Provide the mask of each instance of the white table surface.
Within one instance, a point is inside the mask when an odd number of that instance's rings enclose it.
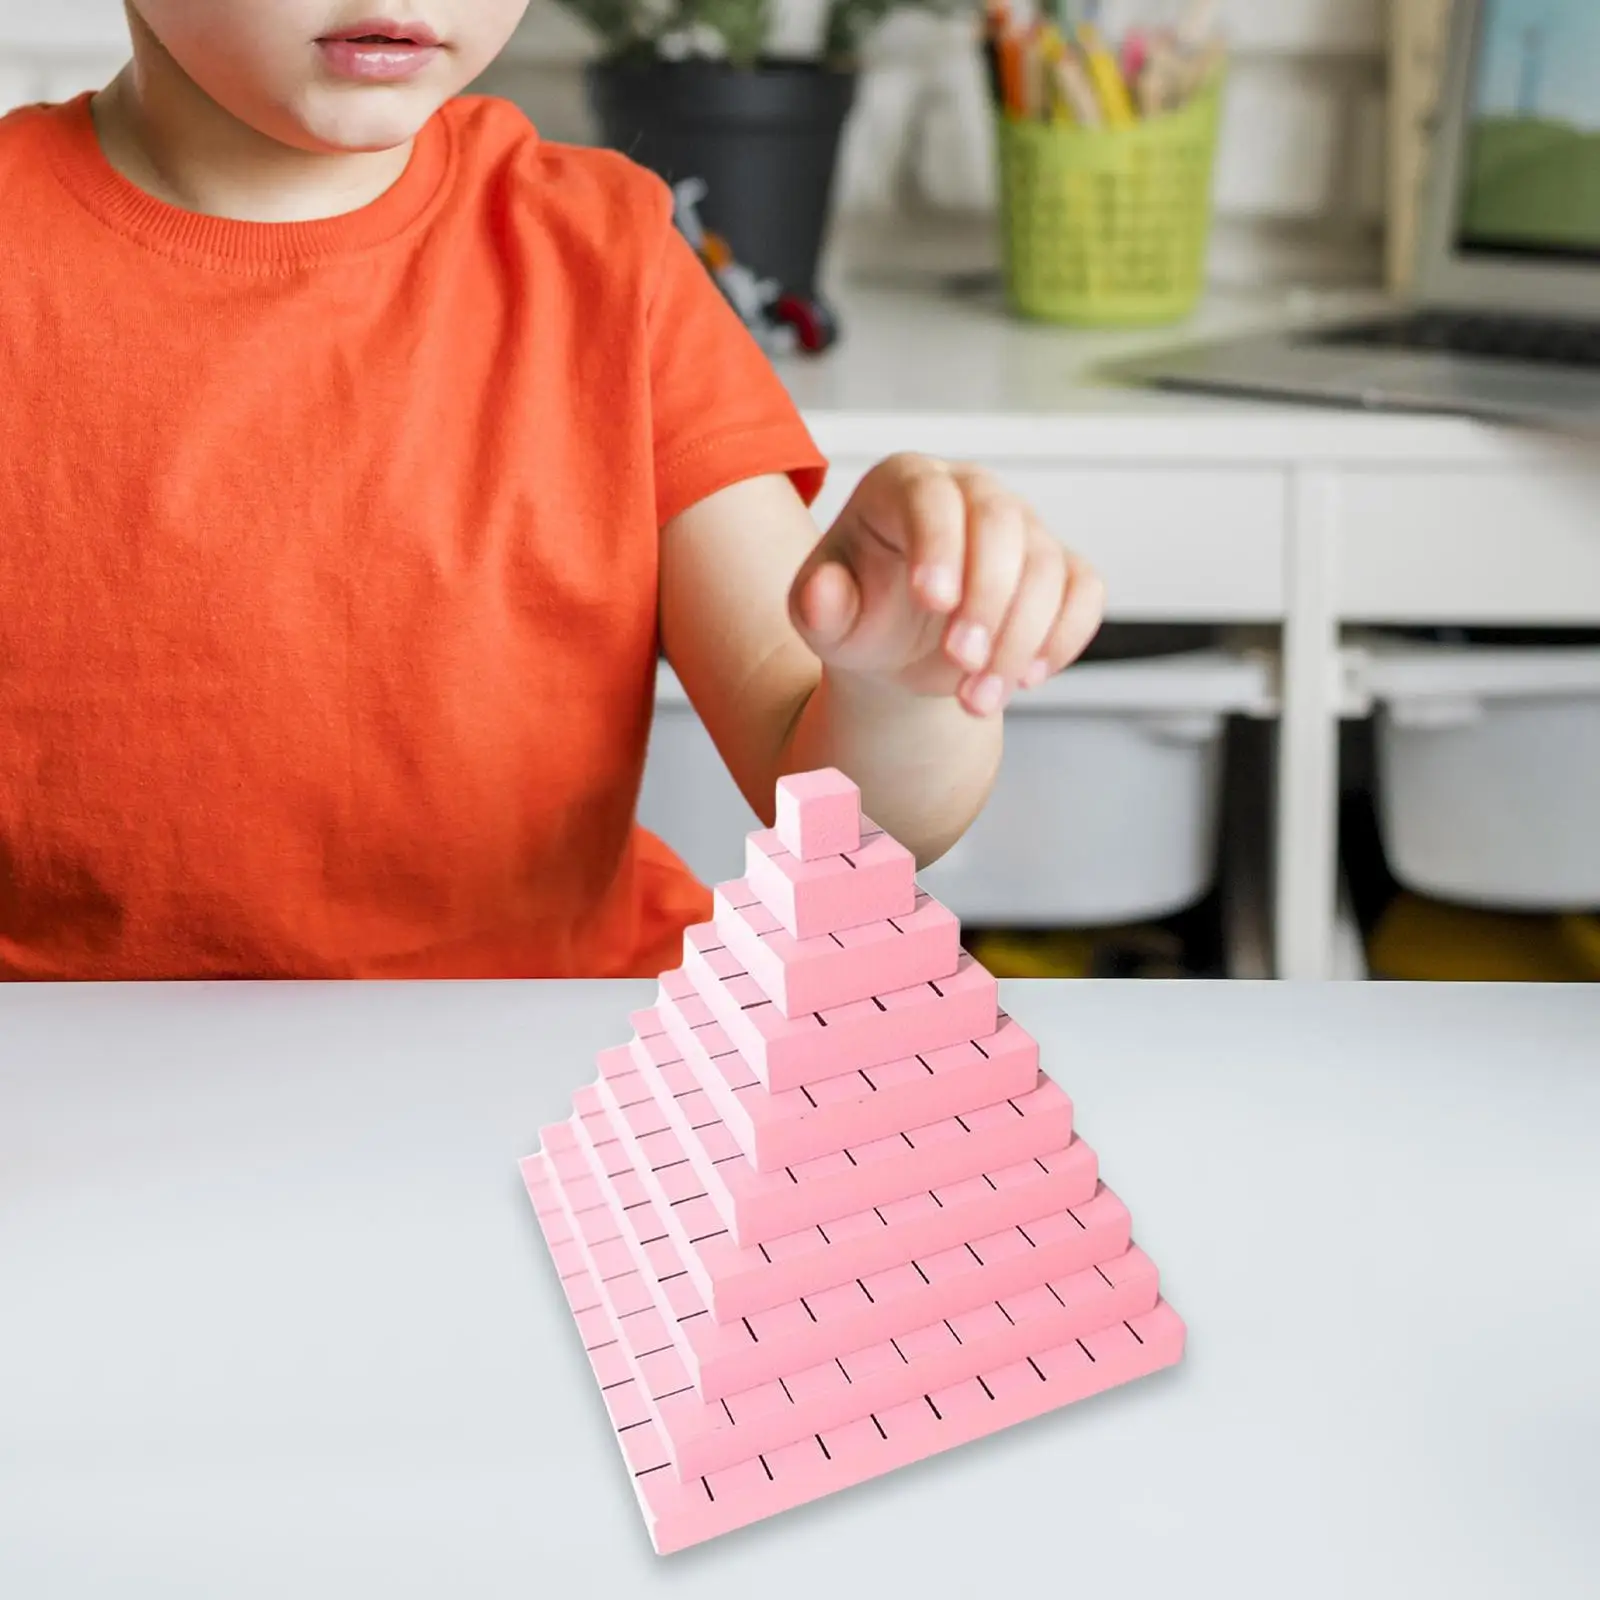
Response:
[[[59,1597],[631,1596],[1094,1595],[1282,1600],[1594,1596],[1600,1552],[1600,991],[1332,986],[1008,984],[1007,1005],[1036,1036],[1191,1330],[1180,1368],[666,1560],[651,1554],[615,1445],[515,1170],[649,986],[552,985],[14,988],[0,992],[0,1596]]]
[[[1521,458],[1531,441],[1523,434],[1446,416],[1395,414],[1163,391],[1116,378],[1115,364],[1184,345],[1362,314],[1383,304],[1368,293],[1214,289],[1183,324],[1145,329],[1094,329],[1027,321],[1008,314],[997,291],[953,292],[932,276],[847,277],[834,293],[844,337],[822,356],[794,354],[777,361],[781,376],[827,454],[850,470],[897,449],[911,449],[996,462],[1084,458],[1110,463],[1159,459],[1169,462],[1388,460],[1455,462]]]

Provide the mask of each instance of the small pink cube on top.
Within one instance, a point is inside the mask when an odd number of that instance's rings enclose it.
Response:
[[[848,854],[861,848],[861,798],[858,786],[838,769],[827,768],[784,777],[777,782],[775,830],[785,850],[803,862],[826,856]]]

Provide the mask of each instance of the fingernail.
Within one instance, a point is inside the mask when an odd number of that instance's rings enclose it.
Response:
[[[990,674],[983,677],[976,683],[971,692],[971,704],[979,714],[987,716],[1001,709],[1006,697],[1006,685],[999,676]]]
[[[951,633],[950,648],[960,663],[975,671],[987,665],[990,647],[988,630],[976,623],[960,623]]]
[[[1036,659],[1029,668],[1021,680],[1021,687],[1027,691],[1041,686],[1049,675],[1049,666],[1048,661],[1041,659]]]
[[[942,608],[953,608],[959,600],[960,589],[957,575],[948,568],[934,566],[919,568],[914,579],[916,586],[929,601]]]

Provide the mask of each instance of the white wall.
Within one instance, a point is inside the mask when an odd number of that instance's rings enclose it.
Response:
[[[1382,145],[1384,22],[1382,0],[1223,0],[1235,56],[1217,186],[1218,223],[1213,271],[1224,280],[1363,277],[1376,274],[1383,181]],[[966,26],[908,14],[895,18],[878,41],[845,152],[840,203],[846,211],[862,215],[905,208],[951,213],[981,212],[992,203],[991,150],[982,79]],[[120,0],[0,0],[0,108],[30,100],[62,98],[109,78],[123,58],[126,36]],[[481,86],[515,98],[551,138],[585,140],[591,136],[579,71],[589,48],[582,30],[549,0],[535,0],[523,30]],[[802,45],[815,28],[818,0],[783,0],[781,29],[786,40]]]

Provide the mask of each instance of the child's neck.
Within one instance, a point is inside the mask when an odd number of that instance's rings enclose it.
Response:
[[[125,178],[156,198],[190,211],[238,221],[301,222],[341,215],[372,202],[399,178],[409,160],[411,144],[382,151],[328,154],[301,150],[270,138],[232,116],[191,81],[153,37],[140,39],[135,28],[135,58],[91,104],[96,128],[106,158]]]

